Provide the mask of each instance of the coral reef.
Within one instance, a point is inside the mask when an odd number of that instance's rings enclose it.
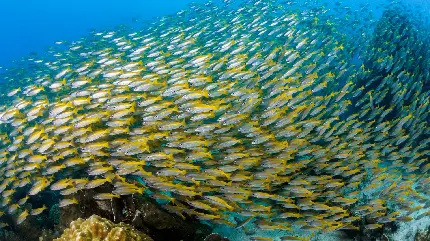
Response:
[[[123,223],[116,224],[106,219],[100,217],[96,215],[92,215],[91,217],[85,220],[80,218],[70,224],[70,228],[65,229],[64,232],[60,238],[54,239],[54,241],[154,241],[150,237],[142,232],[138,231],[131,226]]]
[[[92,197],[95,193],[113,189],[109,183],[92,190],[84,190],[72,196],[79,201],[79,205],[70,205],[66,208],[60,208],[56,205],[51,206],[49,211],[37,216],[28,217],[22,224],[10,227],[6,227],[0,231],[0,241],[35,241],[39,240],[48,241],[58,237],[65,229],[69,227],[70,223],[78,219],[86,219],[95,214],[98,216],[117,223],[121,222],[132,226],[137,230],[146,234],[156,241],[171,240],[171,241],[188,240],[201,241],[211,233],[211,228],[207,226],[189,218],[185,219],[160,209],[151,199],[142,197],[124,196],[111,200],[94,200]]]
[[[211,232],[209,227],[189,218],[185,220],[176,215],[167,212],[161,209],[151,199],[140,196],[123,196],[110,200],[95,200],[92,196],[99,192],[104,192],[108,190],[112,190],[112,184],[106,184],[95,189],[82,191],[72,196],[79,201],[79,204],[70,206],[59,210],[60,214],[59,219],[59,229],[64,229],[74,220],[81,218],[87,218],[94,214],[106,218],[115,222],[123,222],[132,225],[137,229],[144,232],[150,236],[155,240],[194,240],[199,241]]]
[[[430,227],[425,230],[419,231],[418,230],[415,236],[414,241],[430,241]]]

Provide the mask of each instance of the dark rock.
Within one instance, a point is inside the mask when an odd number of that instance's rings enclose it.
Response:
[[[22,241],[23,239],[22,237],[18,236],[18,234],[12,231],[4,230],[3,229],[0,233],[0,241]]]
[[[216,233],[213,233],[209,235],[203,240],[206,241],[229,241],[229,239],[225,238],[220,235]]]
[[[135,199],[134,204],[136,208],[135,216],[133,218],[135,224],[139,223],[142,224],[151,230],[147,233],[155,240],[173,240],[171,241],[180,240],[203,240],[204,237],[210,233],[210,228],[194,220],[185,220],[175,215],[166,212],[157,207],[157,205],[148,200],[142,199]]]
[[[19,225],[16,225],[14,231],[21,236],[23,240],[38,240],[38,236],[39,238],[42,234],[42,231],[39,225],[35,224],[31,219],[33,217],[29,217],[29,218]]]
[[[75,194],[66,198],[75,198],[79,201],[77,205],[71,205],[64,208],[59,208],[59,217],[58,228],[62,230],[69,226],[71,222],[79,218],[87,218],[95,214],[108,219],[117,222],[123,221],[121,220],[114,220],[114,215],[112,211],[112,205],[110,200],[96,200],[92,197],[97,193],[102,192],[111,192],[112,188],[111,184],[105,184],[95,189],[89,190],[84,190],[80,191]]]

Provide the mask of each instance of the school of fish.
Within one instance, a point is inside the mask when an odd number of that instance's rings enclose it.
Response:
[[[183,217],[189,216],[213,223],[237,226],[229,217],[233,213],[245,222],[238,226],[244,229],[249,221],[264,230],[332,232],[336,230],[378,229],[388,222],[409,221],[411,212],[430,206],[428,195],[430,184],[429,69],[430,65],[429,42],[425,30],[419,28],[404,10],[395,8],[386,11],[371,34],[370,22],[361,23],[364,13],[343,8],[344,17],[336,18],[324,7],[310,2],[302,8],[290,0],[285,2],[248,0],[235,7],[211,3],[195,5],[174,15],[163,17],[141,31],[135,32],[120,28],[114,31],[98,32],[67,45],[57,41],[60,50],[49,49],[50,56],[29,58],[22,61],[22,68],[9,72],[1,86],[0,111],[0,214],[11,217],[20,225],[30,215],[38,215],[50,209],[45,206],[28,205],[32,198],[44,192],[56,192],[61,198],[58,206],[79,205],[74,193],[112,183],[113,192],[95,194],[96,200],[109,200],[125,195],[148,195],[159,202],[162,208]],[[306,240],[300,236],[284,236],[281,240]],[[254,236],[252,240],[270,240],[270,238]],[[2,228],[12,224],[3,221]],[[348,32],[349,28],[361,29]]]

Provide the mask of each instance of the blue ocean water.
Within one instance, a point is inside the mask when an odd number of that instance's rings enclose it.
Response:
[[[17,1],[0,1],[0,23],[1,21],[0,42],[0,71],[4,71],[12,62],[32,52],[42,53],[57,41],[66,40],[72,41],[88,34],[90,28],[99,30],[108,29],[121,24],[132,26],[139,28],[139,23],[161,16],[178,12],[192,2],[200,3],[207,2],[203,0],[126,0],[122,1],[108,0],[93,0],[89,1],[85,0],[66,1],[44,0],[37,1],[29,0],[21,0]],[[388,1],[382,0],[373,1],[365,0],[348,0],[346,1],[328,1],[329,4],[340,3],[346,6],[358,6],[362,4],[369,4],[377,16],[380,12],[379,5]],[[422,11],[430,12],[429,8],[430,4],[428,0],[406,0],[405,3],[417,6]]]
[[[16,60],[32,52],[42,53],[50,46],[54,45],[55,42],[61,40],[72,41],[84,36],[88,35],[90,29],[103,30],[112,28],[121,24],[132,26],[138,28],[142,21],[147,21],[151,19],[169,14],[173,14],[185,8],[192,2],[202,3],[205,0],[158,0],[154,1],[146,0],[127,0],[123,1],[107,0],[84,0],[66,1],[44,0],[39,1],[25,0],[17,1],[0,1],[0,20],[1,24],[0,39],[0,66],[5,68],[10,65],[13,60]]]
[[[109,0],[105,1],[99,0],[84,0],[66,1],[44,0],[37,1],[27,0],[17,1],[0,1],[0,20],[1,24],[0,39],[0,71],[4,71],[13,61],[25,56],[31,52],[42,53],[57,41],[63,40],[72,41],[87,35],[90,29],[102,30],[109,29],[122,24],[139,28],[141,22],[168,14],[172,14],[181,10],[191,3],[203,3],[207,0],[127,0],[121,1]],[[330,4],[340,3],[346,6],[358,6],[362,4],[369,4],[377,17],[381,12],[379,5],[388,2],[384,0],[371,1],[367,0],[347,0],[345,1],[320,1]],[[428,0],[406,0],[405,3],[418,7],[422,11],[430,13],[430,4]]]

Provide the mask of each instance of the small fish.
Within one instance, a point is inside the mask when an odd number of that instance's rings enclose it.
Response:
[[[94,195],[93,198],[97,200],[110,200],[114,198],[120,198],[120,195],[109,193],[98,193]]]
[[[10,205],[8,209],[8,213],[11,214],[15,213],[20,207],[18,204],[14,204]]]
[[[70,186],[71,186],[71,182],[70,179],[62,179],[64,180],[60,180],[55,183],[51,184],[50,189],[55,191],[56,190],[61,190],[66,188]]]
[[[216,196],[204,196],[203,198],[214,204],[224,208],[226,208],[230,210],[234,210],[235,209],[231,206],[224,200]]]
[[[315,234],[316,233],[312,233],[309,237],[304,237],[292,236],[288,235],[280,237],[281,240],[288,241],[310,241]]]
[[[63,199],[59,202],[59,206],[60,208],[63,207],[70,206],[68,205],[78,204],[78,200],[74,198],[70,198],[72,199]]]
[[[252,236],[251,235],[250,240],[255,241],[272,241],[273,239],[269,237],[259,236]]]
[[[21,212],[17,218],[17,221],[16,222],[18,225],[25,221],[25,220],[29,215],[28,211],[25,208],[25,210]]]
[[[20,89],[22,88],[17,88],[13,90],[8,93],[7,94],[8,97],[11,97],[15,95],[22,90]]]
[[[368,224],[364,226],[366,230],[367,229],[371,230],[375,229],[378,229],[383,227],[383,224]]]
[[[255,218],[255,216],[251,216],[246,219],[242,221],[238,220],[240,219],[235,218],[236,223],[236,227],[235,227],[236,229],[241,228],[248,224],[250,222]]]
[[[25,204],[29,197],[28,195],[24,197],[19,200],[18,201],[18,205],[22,206],[23,205]]]
[[[41,214],[43,211],[47,209],[48,208],[44,205],[40,208],[34,209],[31,211],[31,215],[33,215],[33,216]]]
[[[90,181],[85,184],[85,188],[88,189],[92,189],[102,185],[107,182],[111,182],[112,181],[111,178],[106,177],[106,178],[99,179],[95,179]]]

